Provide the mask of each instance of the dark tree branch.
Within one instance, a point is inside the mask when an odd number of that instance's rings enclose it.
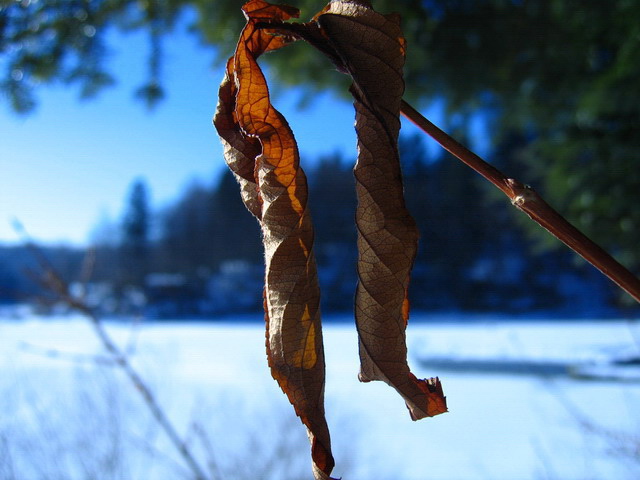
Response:
[[[402,101],[401,113],[425,133],[430,136],[454,156],[481,175],[499,189],[510,199],[512,204],[519,209],[590,263],[640,303],[640,280],[604,250],[571,224],[548,204],[530,187],[514,179],[508,177],[451,137],[432,123],[406,102]]]

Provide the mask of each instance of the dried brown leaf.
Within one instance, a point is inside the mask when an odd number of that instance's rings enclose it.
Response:
[[[219,100],[214,118],[214,123],[223,144],[224,156],[226,163],[240,185],[242,200],[249,211],[257,218],[261,219],[261,202],[259,197],[258,188],[254,175],[255,163],[255,158],[260,154],[261,148],[258,140],[243,134],[235,118],[235,112],[237,88],[234,81],[233,66],[233,56],[228,62],[224,78],[219,89]]]
[[[371,9],[368,2],[350,1],[334,1],[317,17],[317,21],[343,67],[353,78],[352,92],[355,98],[358,159],[355,169],[358,204],[356,216],[359,255],[358,264],[359,281],[356,294],[356,321],[358,330],[361,367],[359,378],[363,381],[382,380],[396,389],[404,399],[414,420],[448,411],[439,379],[419,380],[411,373],[407,363],[406,330],[409,311],[407,295],[410,273],[417,250],[418,232],[414,221],[405,206],[397,143],[400,126],[399,113],[404,87],[402,68],[404,63],[405,45],[397,16],[383,16]]]
[[[313,230],[307,204],[307,180],[300,166],[297,145],[286,120],[271,105],[266,81],[256,61],[260,54],[280,47],[291,40],[255,26],[261,22],[281,21],[297,15],[297,10],[290,7],[272,5],[260,0],[252,0],[242,7],[248,21],[242,33],[235,53],[228,63],[227,72],[220,89],[220,98],[214,123],[224,143],[226,161],[240,183],[245,204],[260,221],[263,233],[266,266],[265,285],[265,308],[267,327],[266,341],[268,361],[273,375],[307,428],[312,447],[313,470],[315,479],[328,479],[334,464],[331,452],[329,432],[324,413],[324,394],[325,368],[319,305],[320,294],[313,250]]]

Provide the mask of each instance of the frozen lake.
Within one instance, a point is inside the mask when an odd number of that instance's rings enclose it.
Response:
[[[357,382],[358,359],[355,329],[350,322],[326,323],[324,330],[327,367],[326,408],[337,465],[334,474],[347,480],[500,479],[640,479],[640,382],[587,381],[566,375],[534,375],[503,372],[494,365],[542,362],[565,365],[601,363],[612,358],[639,355],[640,323],[619,321],[513,321],[489,316],[470,322],[451,322],[456,319],[416,314],[407,329],[411,365],[417,377],[440,376],[448,402],[450,413],[413,423],[400,397],[389,387],[379,382],[364,384]],[[102,350],[88,322],[78,317],[0,320],[0,479],[186,479],[183,467],[147,414],[133,388],[115,368],[104,363]],[[308,445],[304,431],[269,373],[266,362],[262,324],[226,321],[222,323],[146,323],[133,328],[127,323],[110,323],[108,328],[156,393],[159,401],[203,462],[211,461],[213,474],[226,479],[310,479]],[[495,367],[475,370],[462,367],[484,361]],[[449,361],[458,362],[457,368],[446,368]]]

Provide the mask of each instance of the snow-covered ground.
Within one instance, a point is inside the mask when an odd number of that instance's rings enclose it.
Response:
[[[418,377],[440,376],[447,397],[450,413],[413,423],[400,397],[389,387],[379,382],[362,384],[357,381],[358,360],[355,330],[350,323],[327,323],[324,330],[327,368],[326,407],[337,464],[334,474],[347,480],[500,479],[640,479],[640,382],[585,381],[567,376],[548,377],[435,370],[418,359],[487,359],[551,361],[582,363],[638,354],[640,325],[621,321],[563,322],[512,321],[487,317],[469,323],[425,315],[414,315],[407,331],[411,366]],[[106,479],[139,480],[185,478],[184,469],[138,399],[136,391],[116,369],[103,363],[103,352],[89,324],[79,317],[31,318],[24,320],[0,319],[0,479]],[[131,360],[151,386],[164,408],[202,460],[213,459],[215,476],[227,479],[309,479],[309,448],[303,430],[269,373],[264,352],[264,328],[258,323],[226,322],[222,323],[145,323],[134,328],[124,323],[110,323],[107,328],[123,347],[129,348]]]

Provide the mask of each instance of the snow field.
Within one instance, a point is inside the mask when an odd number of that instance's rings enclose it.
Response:
[[[325,323],[324,333],[327,368],[326,407],[337,465],[334,474],[347,480],[500,479],[639,479],[640,461],[624,454],[624,449],[640,439],[640,383],[586,382],[575,379],[433,371],[417,362],[417,357],[532,359],[572,361],[599,360],[637,351],[632,326],[624,322],[517,322],[506,319],[468,323],[443,321],[437,318],[414,316],[408,328],[410,364],[418,377],[441,376],[450,413],[412,423],[402,400],[390,387],[379,382],[360,384],[356,377],[358,369],[357,336],[350,323]],[[88,323],[80,318],[34,319],[0,322],[0,479],[8,478],[11,468],[21,480],[82,478],[136,480],[185,478],[183,467],[137,397],[134,389],[116,369],[100,363],[102,351]],[[213,458],[221,478],[305,479],[309,478],[309,449],[304,430],[267,370],[263,326],[258,323],[167,323],[147,323],[133,329],[126,323],[109,323],[109,331],[123,347],[131,346],[130,359],[156,393],[158,400],[203,461]]]

